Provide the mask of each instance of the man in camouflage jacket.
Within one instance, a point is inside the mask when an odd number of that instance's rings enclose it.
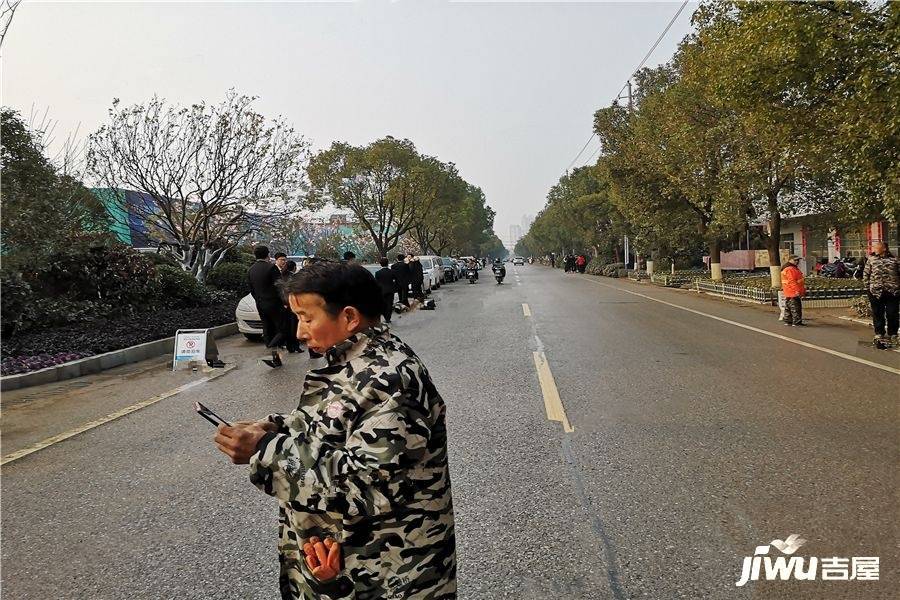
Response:
[[[286,599],[448,599],[456,597],[454,520],[447,462],[445,407],[425,368],[412,349],[377,322],[381,306],[380,291],[372,275],[361,266],[325,264],[311,267],[288,284],[291,305],[300,319],[299,338],[324,356],[307,373],[297,409],[287,415],[273,415],[263,422],[220,428],[217,444],[237,462],[249,460],[252,483],[278,500],[280,505],[279,538],[281,595]],[[304,561],[303,545],[312,537],[335,539],[341,546],[343,569],[332,579],[320,582]],[[321,303],[327,318],[338,308],[337,322],[345,323],[346,308],[362,317],[357,325],[345,329],[352,334],[333,344],[310,307]],[[355,290],[332,293],[342,279]],[[254,444],[251,450],[231,451],[232,446]],[[354,304],[339,307],[341,295]]]
[[[873,323],[876,343],[887,341],[894,346],[898,343],[897,337],[900,318],[898,314],[900,310],[900,263],[888,250],[887,246],[883,242],[879,242],[874,245],[874,254],[867,259],[863,274],[863,282],[868,293],[873,316]]]

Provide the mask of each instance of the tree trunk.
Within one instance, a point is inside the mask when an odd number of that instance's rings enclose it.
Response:
[[[771,284],[772,288],[780,289],[781,285],[780,266],[780,247],[781,225],[781,216],[777,209],[777,195],[775,202],[770,195],[769,202],[769,209],[772,217],[769,223],[769,234],[766,243],[769,259],[769,265]]]
[[[655,263],[659,253],[657,249],[651,249],[649,258],[646,264],[646,273],[651,276],[654,273]]]
[[[721,257],[720,242],[718,239],[710,240],[709,246],[710,254],[710,260],[711,278],[715,281],[722,281]]]

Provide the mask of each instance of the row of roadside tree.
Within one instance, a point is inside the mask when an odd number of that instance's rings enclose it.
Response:
[[[779,244],[782,218],[802,214],[827,213],[834,226],[866,220],[886,220],[896,225],[900,216],[900,29],[900,2],[753,2],[704,1],[691,18],[694,31],[682,41],[672,60],[661,66],[636,72],[632,95],[594,113],[594,132],[602,146],[596,163],[567,172],[549,192],[546,205],[516,249],[518,254],[540,255],[568,250],[589,250],[601,261],[618,262],[624,235],[644,257],[677,259],[708,253],[714,279],[721,279],[720,256],[722,246],[759,223],[773,270],[772,287],[778,287]]]
[[[198,103],[185,108],[155,97],[145,103],[124,107],[115,99],[104,124],[88,137],[82,156],[54,161],[48,156],[45,133],[11,109],[3,109],[3,259],[10,268],[49,256],[79,232],[140,230],[200,282],[237,246],[250,241],[277,242],[288,252],[309,243],[310,224],[326,206],[352,214],[353,235],[370,241],[375,254],[385,255],[408,238],[418,243],[421,252],[482,254],[501,243],[492,232],[494,214],[480,188],[462,179],[455,165],[420,153],[411,141],[388,136],[361,147],[339,142],[314,155],[308,141],[281,117],[268,119],[254,110],[254,98],[230,92],[221,104]]]

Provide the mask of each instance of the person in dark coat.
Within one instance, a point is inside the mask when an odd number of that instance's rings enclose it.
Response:
[[[375,273],[375,278],[381,289],[384,303],[384,308],[382,315],[386,323],[390,323],[393,310],[394,297],[397,286],[395,276],[392,270],[388,265],[389,263],[387,258],[381,257],[380,262],[382,268]]]
[[[411,276],[412,296],[420,300],[424,299],[423,287],[424,279],[424,269],[418,259],[411,254],[408,254]]]
[[[256,260],[249,270],[248,277],[250,292],[256,304],[258,313],[263,324],[263,337],[267,348],[272,349],[272,356],[271,363],[265,362],[271,366],[276,367],[281,366],[281,361],[277,351],[278,346],[283,343],[284,309],[283,299],[277,285],[281,277],[281,272],[278,267],[269,260],[269,249],[265,246],[258,246],[253,250]]]
[[[296,315],[290,309],[287,303],[287,299],[283,297],[284,303],[284,309],[282,315],[281,326],[279,329],[285,347],[289,353],[295,353],[304,352],[297,337],[297,332],[299,323]],[[288,260],[281,272],[281,278],[285,283],[294,275],[297,270],[296,262]]]
[[[409,265],[406,261],[406,257],[402,254],[398,254],[396,262],[391,267],[395,279],[395,283],[400,303],[408,307],[409,303],[408,298],[409,286],[411,278],[411,271]]]

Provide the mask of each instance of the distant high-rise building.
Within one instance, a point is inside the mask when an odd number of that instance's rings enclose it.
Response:
[[[524,214],[521,220],[521,226],[523,232],[527,232],[530,228],[534,220],[533,216],[529,214]]]
[[[517,224],[512,224],[509,229],[510,245],[514,246],[523,236],[523,231],[521,226]]]

